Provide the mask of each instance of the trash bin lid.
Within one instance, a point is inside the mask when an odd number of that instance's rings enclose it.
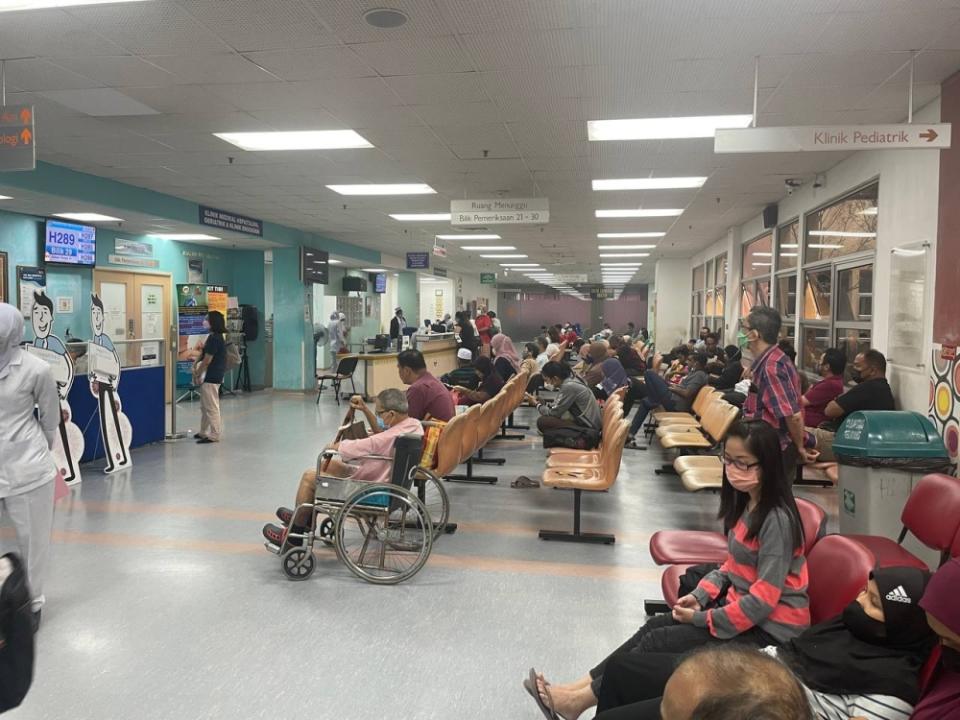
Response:
[[[917,412],[901,411],[857,411],[848,415],[836,433],[833,446],[834,452],[837,456],[872,458],[947,458],[947,453],[943,440],[927,417]]]

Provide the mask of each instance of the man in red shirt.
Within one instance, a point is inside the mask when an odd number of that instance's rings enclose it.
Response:
[[[825,413],[826,406],[843,392],[844,388],[843,375],[846,363],[843,353],[838,348],[828,348],[823,354],[819,363],[819,371],[824,379],[812,386],[805,395],[801,397],[801,404],[803,408],[804,424],[806,428],[816,428],[822,423],[830,419]]]
[[[423,354],[417,350],[409,349],[398,354],[397,361],[400,379],[409,386],[406,392],[409,416],[422,421],[427,418],[447,422],[455,415],[455,407],[449,390],[427,370]]]

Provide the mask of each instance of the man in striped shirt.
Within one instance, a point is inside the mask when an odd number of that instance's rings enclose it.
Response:
[[[748,419],[761,419],[776,429],[779,434],[786,476],[792,482],[796,474],[797,463],[807,464],[817,461],[817,452],[806,448],[799,375],[794,364],[777,345],[782,322],[778,312],[770,307],[755,306],[741,323],[741,329],[747,338],[748,346],[754,358],[750,371],[752,375],[750,392],[744,404],[744,417]]]

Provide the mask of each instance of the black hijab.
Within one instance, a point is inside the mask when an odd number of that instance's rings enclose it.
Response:
[[[867,618],[855,600],[842,615],[809,628],[780,651],[780,655],[807,687],[820,692],[835,694],[879,694],[893,696],[915,705],[919,696],[919,673],[935,642],[934,637],[927,624],[925,613],[918,605],[930,575],[916,568],[897,567],[876,570],[871,576],[877,583],[885,618],[883,623]],[[863,630],[874,633],[868,641]]]

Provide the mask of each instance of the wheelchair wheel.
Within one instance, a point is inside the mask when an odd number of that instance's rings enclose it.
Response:
[[[282,561],[282,568],[287,577],[292,580],[305,580],[311,575],[315,568],[315,559],[312,552],[309,548],[297,547],[292,547],[283,554]]]
[[[432,549],[434,530],[429,514],[421,501],[411,492],[396,485],[371,485],[356,492],[347,499],[336,519],[334,534],[335,549],[342,562],[357,576],[373,584],[394,584],[402,582],[416,574],[426,562]]]
[[[433,527],[435,540],[444,533],[449,519],[450,509],[448,496],[441,480],[432,472],[423,468],[416,468],[413,483],[411,490],[415,493],[429,514]]]
[[[329,517],[325,517],[317,526],[317,537],[328,546],[334,546],[334,523],[333,519]]]

